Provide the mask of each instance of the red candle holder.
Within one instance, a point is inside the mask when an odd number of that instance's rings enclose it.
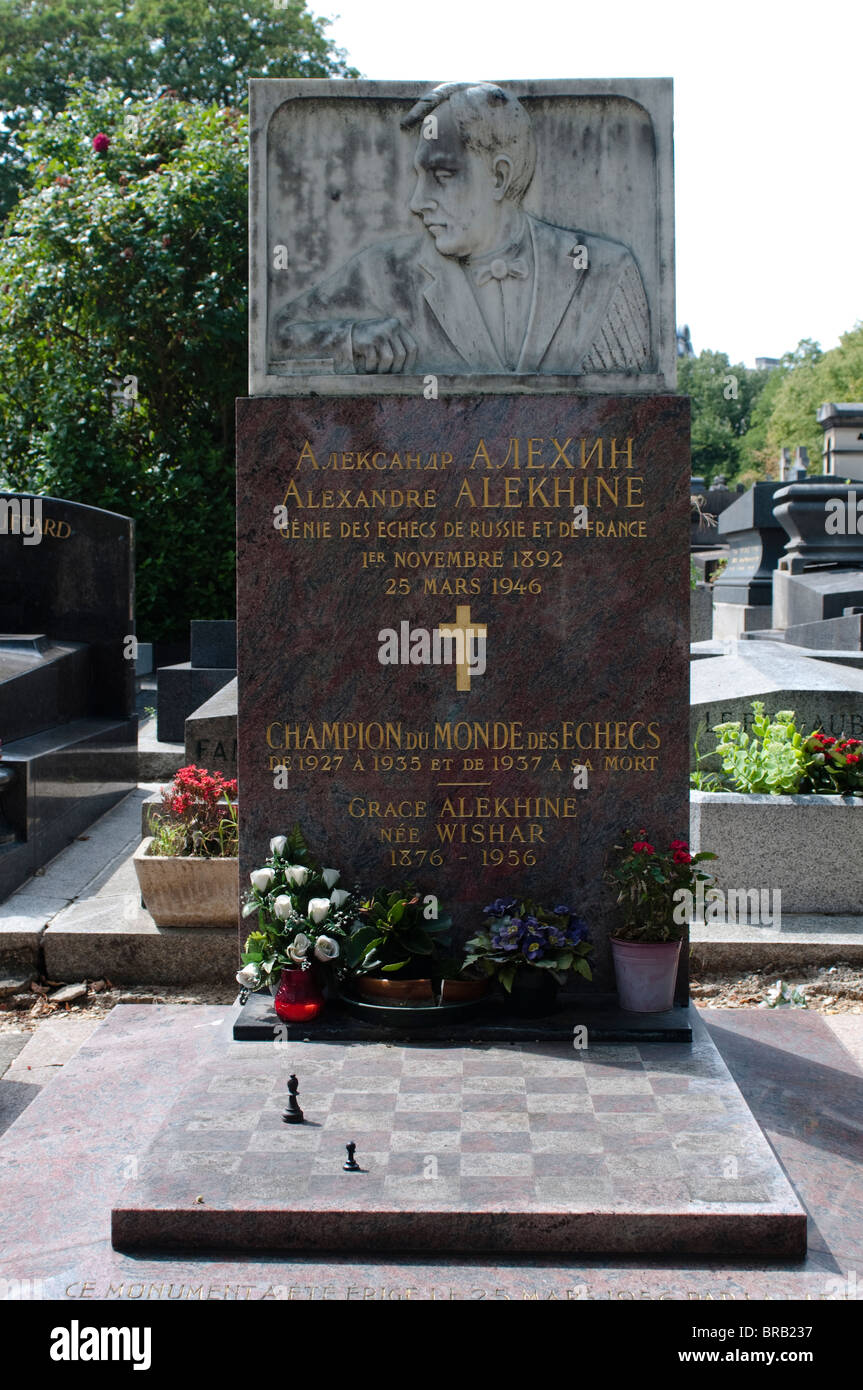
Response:
[[[317,1017],[323,1009],[325,1000],[315,978],[315,971],[311,968],[305,969],[299,968],[282,969],[279,986],[274,1001],[275,1012],[280,1019],[286,1022],[307,1022]]]

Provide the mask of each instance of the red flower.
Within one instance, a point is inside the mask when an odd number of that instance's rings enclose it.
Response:
[[[102,154],[107,152],[110,145],[110,138],[104,133],[100,132],[95,135],[92,140],[92,146],[95,152]]]
[[[682,849],[676,849],[673,858],[675,863],[680,864],[687,864],[692,862],[692,855]]]
[[[687,851],[689,848],[688,842],[680,840],[671,841],[670,848],[672,850],[678,850]]]
[[[645,841],[638,841],[633,843],[632,850],[636,853],[645,853],[649,855],[653,855],[655,851],[653,846]]]
[[[837,741],[835,737],[829,736],[822,736],[822,740],[825,746],[830,746],[835,745]]]
[[[856,754],[848,754],[846,758],[846,763],[851,764],[855,764],[861,762],[861,756]]]

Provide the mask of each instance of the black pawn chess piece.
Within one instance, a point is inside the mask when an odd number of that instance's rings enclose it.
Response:
[[[292,1124],[300,1124],[304,1122],[304,1115],[297,1098],[298,1082],[296,1075],[292,1074],[287,1083],[289,1095],[287,1106],[282,1113],[282,1118],[285,1123]]]
[[[351,1142],[346,1145],[347,1159],[343,1165],[344,1171],[362,1171],[359,1164],[355,1160],[356,1143]]]

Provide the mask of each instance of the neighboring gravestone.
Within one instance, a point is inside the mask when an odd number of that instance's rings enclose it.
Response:
[[[690,642],[695,643],[709,640],[712,635],[712,621],[713,587],[710,583],[698,582],[690,592]]]
[[[190,661],[159,668],[157,672],[157,736],[160,742],[183,742],[185,735],[185,721],[205,701],[236,677],[236,622],[232,620],[192,620],[190,625],[191,641]]]
[[[720,639],[739,637],[744,632],[767,629],[772,625],[771,607],[773,574],[786,541],[786,534],[773,515],[773,497],[782,484],[774,482],[759,482],[723,510],[718,523],[718,536],[729,543],[728,564],[714,584],[714,618],[713,635]]]
[[[691,743],[693,755],[697,736],[700,754],[712,754],[717,740],[712,727],[723,722],[740,721],[750,731],[754,716],[751,702],[761,700],[770,715],[784,709],[794,709],[798,726],[808,732],[819,727],[831,735],[863,738],[863,671],[788,652],[780,641],[754,641],[737,644],[731,653],[691,663]]]
[[[191,665],[196,668],[213,668],[236,669],[236,620],[190,620],[190,657]]]
[[[260,82],[252,85],[252,390],[283,394],[238,403],[238,622],[240,783],[243,877],[266,856],[269,839],[298,819],[318,854],[367,886],[418,882],[452,908],[462,938],[476,929],[487,901],[509,893],[571,903],[595,929],[598,988],[612,984],[607,933],[612,898],[602,884],[603,858],[625,827],[645,826],[666,843],[688,825],[685,735],[688,660],[689,402],[655,392],[674,384],[674,320],[671,300],[670,83],[509,83],[506,90],[460,84],[432,94],[418,84]]]
[[[5,842],[0,849],[0,899],[6,896],[133,787],[137,779],[137,722],[134,718],[133,524],[129,518],[59,499],[16,495],[0,498],[0,735],[3,739],[3,767],[10,776],[0,792],[0,814]]]
[[[823,474],[842,480],[863,480],[863,403],[824,403],[817,409],[817,419],[825,433],[823,448]]]
[[[786,643],[813,649],[844,652],[863,651],[863,607],[848,606],[844,608],[843,615],[787,627],[784,634]]]
[[[857,532],[857,493],[855,488],[836,481],[817,478],[782,487],[775,496],[775,514],[789,537],[775,574],[773,588],[773,627],[778,630],[794,629],[787,641],[795,643],[800,639],[797,630],[804,626],[842,618],[848,610],[863,605],[863,533]],[[821,633],[828,647],[841,646],[839,631]],[[805,644],[812,645],[819,635],[811,630]]]
[[[699,494],[699,507],[692,507],[691,546],[695,550],[715,548],[720,542],[718,530],[718,519],[738,497],[738,492],[727,487],[717,479],[711,486]]]
[[[187,765],[192,763],[211,772],[219,772],[227,778],[237,778],[237,682],[236,677],[214,694],[185,720],[185,757]]]

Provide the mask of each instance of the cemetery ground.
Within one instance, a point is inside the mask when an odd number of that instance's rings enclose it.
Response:
[[[101,979],[57,980],[25,971],[0,986],[0,1124],[13,1165],[6,1188],[1,1278],[38,1281],[39,1297],[80,1303],[87,1300],[367,1301],[420,1300],[857,1300],[859,1253],[863,1245],[863,1189],[859,1166],[859,1120],[863,1070],[863,968],[851,961],[778,970],[767,959],[759,969],[694,972],[693,999],[716,1047],[809,1214],[808,1251],[804,1259],[741,1257],[463,1254],[297,1252],[119,1251],[110,1246],[111,1208],[137,1159],[163,1123],[168,1105],[199,1068],[215,1064],[236,1008],[233,981],[197,983],[112,982],[108,970]],[[28,885],[53,890],[61,874],[69,885],[89,871],[78,900],[83,909],[117,852],[116,825],[125,810],[121,803]],[[35,1148],[41,1155],[42,1188],[13,1174],[16,1157]],[[136,809],[147,787],[127,799]],[[74,1181],[58,1180],[72,1166]],[[3,908],[15,912],[17,894]]]

